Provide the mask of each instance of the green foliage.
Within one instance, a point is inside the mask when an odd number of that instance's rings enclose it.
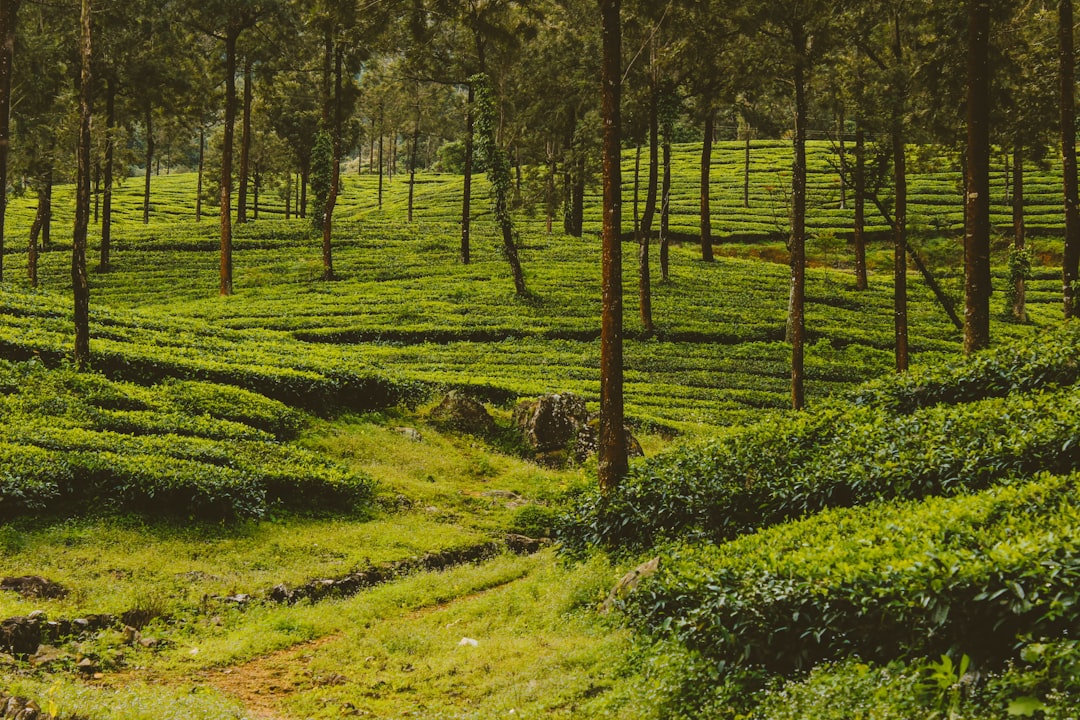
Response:
[[[836,405],[795,417],[768,421],[707,444],[674,450],[636,467],[618,488],[604,496],[597,491],[585,495],[564,522],[560,535],[570,550],[579,550],[590,544],[612,547],[645,548],[666,538],[702,538],[717,541],[832,507],[861,504],[884,498],[914,498],[979,489],[1001,480],[1046,469],[1065,473],[1080,466],[1080,389],[1070,387],[1058,392],[985,399],[964,404],[932,406],[901,415],[877,408]]]
[[[1004,662],[1022,635],[1057,636],[1080,621],[1080,599],[1075,581],[1080,571],[1080,544],[1073,531],[1080,516],[1080,476],[1041,476],[1032,481],[953,498],[934,498],[918,503],[884,503],[862,508],[835,510],[722,545],[684,546],[665,550],[660,572],[629,596],[627,610],[633,623],[645,629],[672,637],[724,665],[752,665],[785,672],[850,655],[880,662],[903,656],[934,655],[959,647],[985,665]]]
[[[0,363],[0,519],[30,513],[58,516],[110,512],[217,519],[260,516],[278,505],[294,510],[339,510],[356,505],[370,495],[370,481],[311,453],[278,443],[274,438],[294,435],[303,417],[282,404],[246,390],[196,382],[172,381],[149,388],[109,380],[99,375],[43,368],[39,363]]]
[[[1003,295],[1003,316],[1012,317],[1014,307],[1018,299],[1017,286],[1018,282],[1030,280],[1031,276],[1032,254],[1030,248],[1026,247],[1019,248],[1013,243],[1009,248],[1007,259],[1007,279]]]
[[[327,203],[331,189],[333,173],[333,143],[329,133],[321,130],[316,136],[311,158],[310,189],[311,193],[310,202],[309,218],[315,231],[322,232]]]

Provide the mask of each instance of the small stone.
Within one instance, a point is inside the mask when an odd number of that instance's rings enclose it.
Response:
[[[76,668],[79,672],[85,675],[91,675],[91,676],[100,671],[99,667],[95,661],[88,657],[81,659],[77,664]]]
[[[414,428],[408,427],[395,427],[394,431],[409,440],[416,442],[422,442],[423,438],[420,432]]]
[[[459,646],[468,646],[475,647],[479,644],[477,640],[467,637],[463,637],[458,643]]]
[[[143,647],[148,649],[152,649],[157,647],[160,643],[159,638],[147,637],[145,638],[141,638],[138,640],[138,644]]]

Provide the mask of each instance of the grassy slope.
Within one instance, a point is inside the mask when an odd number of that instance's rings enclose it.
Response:
[[[631,637],[588,611],[621,573],[598,561],[577,569],[560,568],[546,555],[524,560],[509,557],[434,574],[421,574],[345,600],[285,607],[256,604],[241,611],[214,596],[263,592],[274,582],[293,582],[486,539],[521,519],[506,491],[538,504],[589,481],[581,471],[544,472],[469,439],[439,436],[416,415],[388,413],[312,422],[300,443],[380,482],[373,516],[318,519],[286,516],[232,526],[185,526],[123,520],[3,525],[3,574],[40,573],[69,584],[75,592],[64,601],[33,602],[0,593],[3,617],[43,607],[52,617],[144,607],[172,618],[153,622],[144,632],[166,642],[154,651],[127,647],[115,633],[68,649],[74,656],[52,668],[27,674],[24,665],[3,664],[4,683],[92,718],[233,717],[242,714],[220,692],[282,717],[333,717],[360,710],[388,717],[415,710],[427,717],[487,717],[503,713],[646,717],[654,715],[665,675],[635,661]],[[591,332],[596,281],[595,242],[526,234],[525,263],[538,303],[517,304],[478,203],[477,263],[468,269],[455,266],[455,178],[423,178],[419,227],[401,224],[405,183],[395,178],[383,212],[373,208],[370,177],[348,182],[336,265],[345,278],[331,287],[318,283],[318,254],[298,223],[283,227],[261,221],[238,231],[237,298],[217,300],[213,225],[183,221],[191,177],[157,179],[153,223],[145,229],[135,219],[133,181],[122,194],[115,273],[93,277],[95,312],[132,347],[153,347],[176,329],[201,328],[206,321],[229,335],[218,357],[272,352],[274,367],[305,356],[310,364],[370,365],[394,378],[460,385],[500,398],[570,388],[595,399],[595,341],[575,335]],[[668,337],[628,343],[629,412],[639,420],[700,434],[716,423],[740,422],[785,405],[787,351],[774,339],[782,324],[786,285],[784,266],[745,261],[746,256],[781,257],[776,242],[728,248],[736,256],[709,268],[693,260],[693,247],[676,248],[674,282],[656,286],[656,315]],[[853,293],[849,277],[823,255],[811,275],[810,331],[826,341],[810,348],[811,390],[817,397],[888,370],[890,287],[877,275],[870,295]],[[756,178],[755,200],[765,218],[754,221],[729,198],[737,183],[721,180],[719,232],[745,218],[760,233],[774,226],[783,152],[765,157]],[[927,356],[956,349],[956,336],[921,285],[913,288],[913,342]],[[26,295],[17,281],[8,281],[10,305],[64,307],[65,253],[44,255],[45,295]],[[68,670],[80,651],[95,657],[106,670],[103,688],[83,687]],[[409,337],[362,346],[303,343],[299,333],[376,339],[405,329]],[[1035,284],[1033,316],[1046,325],[1058,311],[1050,279]],[[417,445],[392,429],[398,425],[417,425],[425,438]],[[449,329],[465,336],[415,343],[424,333]],[[58,201],[57,242],[62,251],[67,206]],[[477,328],[495,334],[487,343],[463,342]],[[62,308],[58,322],[50,348],[64,344]],[[692,233],[693,221],[679,212],[675,228]],[[30,215],[13,207],[13,234]],[[8,278],[17,277],[18,255],[7,256]],[[693,208],[686,184],[674,204]],[[717,159],[734,170],[737,147]],[[635,299],[628,294],[628,325],[634,329]],[[679,149],[684,164],[694,158],[690,147]],[[477,647],[457,644],[462,637],[477,639]],[[882,251],[871,259],[887,269]],[[998,337],[1017,330],[1000,324]]]

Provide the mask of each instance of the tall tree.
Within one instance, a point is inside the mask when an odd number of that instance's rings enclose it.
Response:
[[[989,131],[990,101],[989,37],[990,33],[990,0],[968,0],[967,143],[966,156],[965,241],[965,284],[964,351],[971,353],[988,346],[990,341],[990,318],[989,301],[991,289],[990,260],[990,135]]]
[[[627,442],[624,424],[622,323],[623,317],[621,250],[621,164],[620,97],[622,69],[620,0],[599,0],[602,22],[602,48],[601,91],[603,134],[602,314],[601,341],[601,410],[600,417],[598,479],[602,490],[609,491],[618,486],[628,469]]]
[[[1065,318],[1075,317],[1078,311],[1075,285],[1080,273],[1080,191],[1078,187],[1076,141],[1075,82],[1075,55],[1073,33],[1073,0],[1058,0],[1059,55],[1060,129],[1063,164],[1063,180],[1065,219],[1065,233],[1063,263],[1063,301]]]
[[[16,24],[17,15],[21,0],[0,0],[0,280],[3,280],[3,261],[5,234],[5,220],[7,200],[7,177],[10,142],[10,122],[13,66]]]
[[[90,218],[91,188],[91,127],[92,105],[92,0],[81,0],[80,27],[80,92],[77,155],[77,192],[73,238],[71,271],[74,299],[74,361],[76,369],[83,370],[89,368],[90,358],[89,314],[89,286],[86,261],[87,237]]]

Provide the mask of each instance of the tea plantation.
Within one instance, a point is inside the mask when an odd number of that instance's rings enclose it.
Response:
[[[419,717],[750,718],[1074,717],[1080,703],[1078,526],[1080,522],[1080,330],[1060,321],[1060,205],[1053,173],[1032,174],[1027,183],[1035,271],[1028,283],[1029,324],[1014,323],[996,306],[991,350],[963,359],[959,333],[918,274],[909,275],[911,342],[917,368],[893,375],[891,252],[875,214],[869,291],[856,291],[847,241],[851,220],[828,144],[813,144],[807,371],[810,410],[796,414],[788,408],[790,347],[783,342],[789,275],[782,235],[789,146],[761,141],[752,147],[750,208],[743,207],[742,143],[720,144],[714,158],[713,219],[719,258],[705,264],[691,238],[697,231],[697,146],[675,147],[671,279],[653,284],[654,333],[639,323],[634,246],[626,243],[626,401],[629,424],[647,452],[616,491],[604,497],[595,488],[595,459],[555,469],[535,463],[510,425],[515,403],[547,393],[574,391],[595,411],[599,393],[599,203],[590,195],[583,238],[546,233],[541,215],[517,212],[529,298],[517,298],[481,193],[475,203],[472,264],[458,261],[461,177],[419,174],[414,223],[405,222],[405,180],[388,181],[381,209],[371,174],[347,175],[333,236],[337,281],[323,282],[319,240],[304,219],[285,220],[276,199],[236,231],[235,296],[217,296],[217,220],[193,218],[194,175],[155,176],[150,224],[143,224],[135,181],[117,191],[112,265],[91,275],[91,373],[71,369],[70,188],[57,188],[53,245],[43,251],[38,288],[24,281],[29,199],[12,201],[0,305],[0,619],[0,710],[10,695],[34,700],[47,716],[67,719]],[[959,176],[948,157],[928,150],[912,177],[913,242],[954,301],[960,302]],[[496,426],[490,433],[445,429],[429,411],[451,389],[483,401]],[[1003,176],[997,174],[994,222],[1008,225]],[[1004,235],[995,244],[995,287],[1005,286]],[[632,194],[632,156],[626,155],[625,191]]]

